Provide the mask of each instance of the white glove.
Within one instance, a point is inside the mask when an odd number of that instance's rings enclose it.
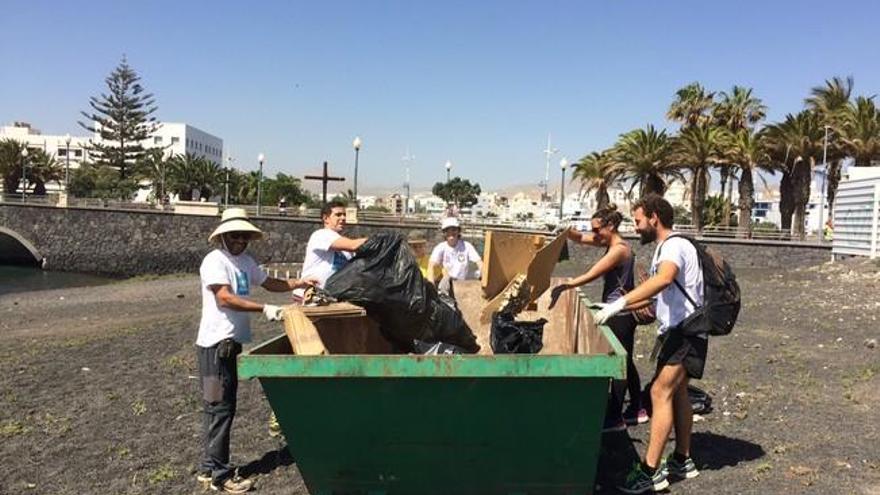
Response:
[[[602,303],[595,305],[601,308],[598,312],[594,314],[594,319],[598,325],[603,325],[612,317],[623,311],[626,305],[626,300],[622,297],[611,303],[604,304]]]
[[[278,321],[283,319],[283,315],[281,307],[275,305],[265,304],[262,311],[267,320],[272,321]]]

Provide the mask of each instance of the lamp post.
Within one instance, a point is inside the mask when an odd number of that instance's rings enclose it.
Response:
[[[28,150],[25,143],[25,147],[21,150],[22,164],[22,202],[26,202],[27,175],[27,162]]]
[[[229,196],[230,170],[235,157],[227,156],[227,165],[225,173],[225,185],[224,204],[225,208],[228,208],[229,202]]]
[[[260,216],[261,212],[262,184],[263,172],[263,164],[266,156],[262,153],[258,154],[259,169],[257,193],[257,216]]]
[[[355,159],[353,192],[355,204],[356,207],[359,207],[358,198],[358,173],[359,151],[362,145],[362,141],[360,137],[356,136],[353,141],[352,145],[354,149],[355,153]]]
[[[447,183],[450,182],[450,176],[452,165],[451,161],[447,160],[445,164],[445,166],[447,177]]]
[[[70,156],[70,150],[71,136],[67,133],[64,138],[66,145],[66,154],[65,177],[65,192],[67,192],[69,185],[69,178]]]
[[[560,160],[561,176],[560,199],[559,216],[560,222],[563,217],[564,197],[564,193],[565,175],[566,170],[569,165],[569,161],[565,156]]]
[[[818,225],[817,234],[818,242],[821,243],[824,241],[824,225],[823,221],[825,196],[825,186],[827,178],[828,167],[827,166],[827,147],[828,143],[829,125],[824,126],[823,161],[824,172],[822,178],[822,184],[820,189]]]

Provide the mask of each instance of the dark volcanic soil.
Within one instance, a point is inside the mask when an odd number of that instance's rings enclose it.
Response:
[[[189,276],[134,280],[105,286],[16,294],[0,297],[0,454],[0,493],[79,494],[206,493],[192,475],[199,448],[200,408],[193,347],[200,306],[197,277]],[[695,424],[693,454],[702,472],[700,478],[672,485],[672,493],[833,493],[880,494],[880,330],[880,270],[876,264],[866,261],[840,263],[785,273],[762,271],[739,273],[745,301],[740,323],[731,336],[712,339],[704,381],[696,383],[714,395],[715,411]],[[257,382],[243,382],[241,388],[232,446],[234,460],[245,474],[256,476],[258,494],[307,493],[293,461],[285,454],[284,441],[267,435],[268,405]],[[637,453],[643,452],[648,426],[631,428],[632,444],[624,433],[608,437],[601,471],[602,493],[613,492],[606,484]],[[649,378],[652,328],[642,327],[635,356],[644,380]],[[277,326],[254,317],[255,343],[280,332]],[[571,275],[575,268],[562,264],[559,272]],[[283,301],[283,297],[260,294],[270,300]]]

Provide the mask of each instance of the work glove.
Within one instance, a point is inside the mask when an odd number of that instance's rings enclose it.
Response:
[[[557,303],[559,298],[564,291],[572,288],[567,284],[563,283],[555,287],[551,290],[551,300],[548,309],[552,309]]]
[[[594,319],[597,325],[603,325],[611,318],[621,312],[626,306],[626,299],[622,297],[611,303],[601,303],[594,305],[601,309],[594,314]]]
[[[278,321],[283,319],[282,308],[278,306],[267,304],[265,304],[262,311],[264,315],[268,321]]]

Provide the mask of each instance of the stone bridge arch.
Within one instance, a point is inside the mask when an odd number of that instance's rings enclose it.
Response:
[[[0,264],[12,264],[38,266],[42,267],[45,263],[45,259],[33,243],[13,230],[0,226]]]

